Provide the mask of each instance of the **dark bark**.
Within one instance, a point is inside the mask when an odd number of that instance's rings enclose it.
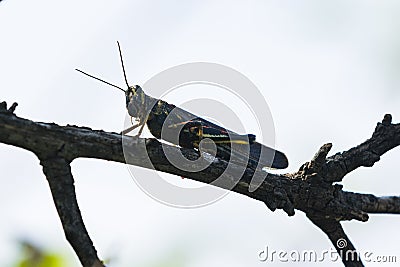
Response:
[[[40,160],[51,189],[56,207],[63,225],[66,236],[79,258],[83,266],[102,266],[83,223],[76,199],[72,176],[70,170],[70,162],[79,157],[94,158],[130,164],[147,168],[151,167],[143,154],[143,146],[147,150],[146,154],[156,170],[181,176],[205,183],[210,183],[222,175],[229,163],[221,159],[215,160],[204,170],[197,172],[187,172],[174,167],[165,156],[165,150],[175,153],[182,153],[186,158],[195,159],[199,157],[196,151],[162,144],[156,139],[130,137],[83,127],[71,126],[60,126],[53,123],[40,123],[17,117],[14,113],[16,103],[8,110],[4,101],[0,106],[0,142],[32,151]],[[371,138],[359,145],[346,151],[327,157],[332,145],[326,144],[322,146],[311,161],[304,163],[297,172],[283,175],[268,174],[256,191],[249,190],[251,179],[255,176],[265,177],[264,173],[247,168],[238,182],[233,174],[225,174],[218,186],[264,202],[270,210],[283,209],[289,216],[294,215],[295,209],[305,212],[310,220],[324,232],[338,251],[356,250],[339,223],[344,220],[368,221],[368,213],[400,213],[400,198],[395,196],[389,197],[377,197],[373,195],[342,191],[342,185],[337,184],[350,172],[362,166],[370,167],[379,160],[381,155],[400,144],[400,124],[392,124],[391,116],[386,114],[382,122],[378,123]],[[121,138],[130,143],[131,153],[125,159]],[[341,258],[346,266],[363,266],[361,261]],[[347,247],[340,250],[337,243],[340,238],[347,242]],[[233,164],[233,170],[243,168]],[[233,182],[235,187],[229,189]]]
[[[316,219],[309,217],[311,221],[323,231],[328,237],[334,246],[336,250],[341,257],[342,261],[346,267],[359,267],[364,266],[354,246],[344,231],[339,221],[329,219],[325,220],[326,219]]]
[[[104,266],[97,257],[97,253],[86,229],[80,212],[76,198],[74,183],[69,162],[62,158],[58,157],[51,157],[46,159],[41,159],[41,164],[43,167],[43,171],[48,181],[55,205],[63,227],[66,238],[72,246],[83,266]]]

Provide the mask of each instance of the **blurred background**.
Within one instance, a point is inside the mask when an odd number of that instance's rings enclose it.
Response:
[[[197,61],[214,62],[234,68],[254,82],[266,99],[274,119],[276,135],[276,146],[288,156],[291,166],[284,172],[291,172],[310,159],[323,143],[333,142],[332,154],[350,148],[370,137],[376,124],[387,113],[392,113],[394,122],[400,122],[400,2],[394,0],[326,1],[139,1],[19,1],[5,0],[0,2],[0,99],[9,103],[18,102],[17,115],[31,120],[83,126],[117,132],[122,130],[125,113],[125,101],[123,95],[76,72],[74,68],[81,68],[119,85],[123,83],[116,46],[116,39],[122,43],[129,81],[133,84],[142,84],[160,71],[179,64]],[[282,262],[260,262],[257,254],[267,246],[272,250],[326,250],[332,247],[326,236],[299,211],[290,218],[281,211],[271,212],[262,203],[233,192],[212,205],[197,209],[179,209],[166,206],[150,198],[137,187],[124,164],[91,159],[77,159],[72,164],[78,199],[86,226],[101,258],[108,260],[109,266],[140,266],[145,267],[168,266],[282,266]],[[16,266],[28,248],[61,256],[66,266],[81,266],[64,236],[47,183],[38,160],[33,154],[22,149],[0,144],[0,266]],[[399,262],[400,237],[397,233],[400,217],[393,215],[372,215],[368,223],[346,222],[344,227],[356,247],[362,251],[370,251],[377,255],[396,255]],[[383,195],[400,195],[398,171],[400,148],[389,152],[372,168],[362,168],[352,173],[343,182],[345,190]],[[342,266],[341,262],[324,261],[324,266]],[[306,262],[295,266],[309,266],[316,263]],[[186,178],[181,183],[193,183]],[[378,263],[366,263],[372,267]]]

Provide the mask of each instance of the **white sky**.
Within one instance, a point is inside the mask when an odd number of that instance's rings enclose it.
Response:
[[[290,163],[288,171],[292,171],[311,158],[321,144],[333,142],[333,153],[347,149],[363,141],[371,135],[376,124],[386,112],[393,114],[395,123],[400,121],[400,22],[398,1],[218,1],[117,1],[19,1],[5,0],[0,3],[0,98],[10,103],[19,102],[16,115],[38,121],[53,122],[63,125],[72,124],[113,131],[121,131],[125,114],[123,94],[77,73],[74,68],[82,68],[120,86],[123,82],[116,46],[116,39],[122,43],[129,81],[133,84],[142,84],[160,71],[179,64],[198,61],[221,63],[244,74],[256,84],[267,100],[275,122],[276,146],[288,156]],[[147,266],[172,257],[181,261],[183,266],[265,266],[257,258],[258,252],[266,246],[276,250],[323,250],[332,247],[324,234],[310,223],[300,211],[290,218],[280,211],[272,213],[262,203],[234,193],[214,204],[200,209],[177,209],[165,206],[151,199],[136,187],[125,165],[90,159],[77,159],[72,164],[80,207],[88,230],[101,258],[112,258],[110,266]],[[0,190],[0,266],[8,266],[17,252],[17,239],[26,238],[44,247],[63,251],[78,266],[78,262],[64,236],[43,174],[37,158],[28,151],[0,144],[1,185]],[[357,248],[383,255],[397,255],[399,260],[400,237],[397,233],[400,217],[392,215],[373,215],[367,223],[345,222],[345,228]],[[398,195],[400,191],[398,168],[400,153],[399,148],[386,154],[376,166],[355,171],[344,182],[345,189],[382,195]],[[333,263],[325,262],[324,266],[341,266],[340,262]],[[178,182],[192,183],[186,179]]]

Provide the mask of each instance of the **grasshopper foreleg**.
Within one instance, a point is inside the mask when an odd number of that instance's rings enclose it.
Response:
[[[138,134],[135,136],[140,137],[141,134],[144,128],[144,127],[146,124],[148,118],[145,118],[147,119],[143,121],[142,125],[139,130]]]
[[[141,125],[141,123],[139,123],[134,125],[133,125],[130,127],[126,129],[121,132],[122,135],[126,135],[128,133],[132,131]]]

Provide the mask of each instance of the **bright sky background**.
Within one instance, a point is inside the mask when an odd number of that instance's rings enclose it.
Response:
[[[20,117],[63,125],[72,124],[110,131],[121,131],[125,114],[125,100],[121,93],[77,73],[74,69],[81,68],[119,85],[123,84],[115,40],[122,43],[129,81],[133,84],[142,84],[156,74],[178,64],[199,61],[219,63],[233,68],[245,75],[255,83],[267,100],[275,122],[276,146],[287,154],[291,165],[286,171],[291,172],[310,159],[322,144],[332,141],[334,153],[350,148],[369,138],[376,124],[386,112],[393,114],[394,122],[400,122],[400,1],[374,1],[200,1],[21,1],[5,0],[0,3],[0,99],[9,103],[18,102],[16,113]],[[275,250],[326,250],[332,246],[325,235],[308,221],[300,211],[290,218],[281,211],[271,213],[261,202],[233,193],[213,205],[198,209],[176,209],[161,204],[148,197],[135,185],[125,165],[90,159],[77,159],[72,165],[80,207],[88,230],[101,258],[111,258],[110,266],[148,266],[173,259],[175,266],[264,266],[268,263],[257,260],[258,252],[266,246]],[[71,258],[73,266],[79,266],[78,260],[65,239],[48,187],[37,158],[32,153],[0,143],[0,168],[1,172],[0,195],[0,266],[7,266],[17,254],[17,240],[24,238],[46,248],[61,251]],[[343,225],[357,248],[379,255],[400,255],[399,217],[394,215],[372,215],[368,223],[348,222]],[[398,168],[400,149],[388,152],[373,168],[362,168],[349,175],[343,183],[346,190],[384,195],[400,195]],[[339,263],[324,262],[324,266],[343,266]],[[295,266],[308,266],[312,263],[300,263]],[[278,261],[269,266],[282,266]],[[192,183],[186,179],[180,183]]]

